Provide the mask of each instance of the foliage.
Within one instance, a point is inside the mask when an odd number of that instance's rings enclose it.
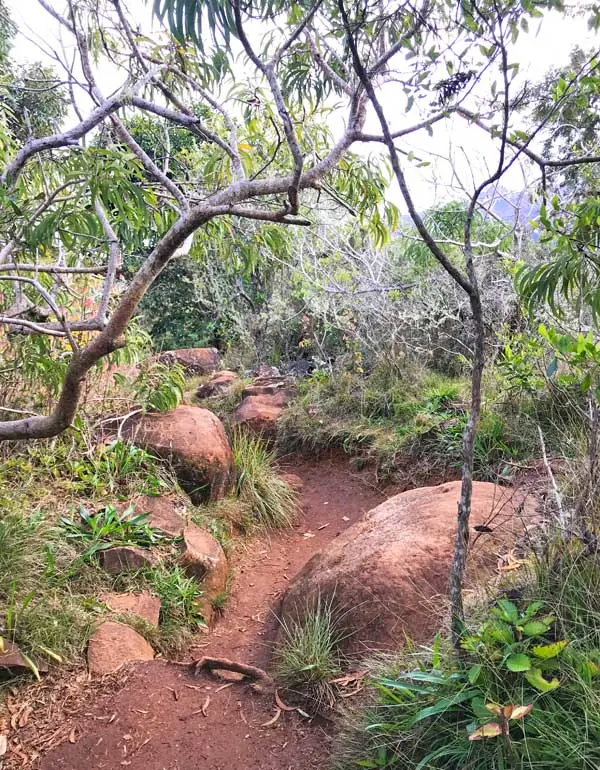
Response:
[[[342,613],[335,607],[333,599],[326,601],[319,596],[312,605],[308,604],[302,613],[302,617],[296,620],[279,619],[281,627],[280,638],[274,654],[274,673],[277,681],[286,687],[299,692],[310,701],[313,708],[318,711],[331,703],[333,686],[330,680],[341,674],[342,658],[339,647],[346,635],[341,626]]]
[[[351,751],[341,749],[339,767],[414,769],[475,767],[482,768],[566,768],[570,770],[592,769],[599,761],[600,700],[594,678],[599,670],[597,662],[600,652],[590,637],[570,636],[568,640],[556,635],[562,628],[561,607],[545,582],[534,580],[527,593],[536,598],[521,605],[503,598],[487,610],[478,629],[463,636],[463,658],[458,657],[438,636],[429,652],[401,658],[397,669],[375,679],[376,696],[372,705],[365,710],[354,737],[350,737]],[[600,572],[596,561],[586,567]],[[541,615],[549,609],[553,615]]]
[[[161,535],[148,525],[148,514],[132,515],[135,506],[130,506],[120,513],[112,506],[108,505],[103,509],[96,512],[91,512],[81,505],[79,513],[80,520],[78,521],[64,517],[60,519],[67,539],[82,544],[86,549],[80,557],[84,560],[88,560],[94,556],[100,551],[119,545],[127,544],[147,548],[156,544],[162,539]]]
[[[237,494],[241,502],[248,507],[249,519],[247,523],[250,527],[275,528],[291,526],[297,511],[296,494],[290,486],[277,472],[275,451],[269,448],[263,439],[252,436],[242,430],[235,430],[232,439],[232,448],[237,476]]]
[[[202,594],[202,589],[194,579],[187,576],[178,564],[168,568],[163,565],[148,571],[144,576],[147,587],[155,593],[161,601],[160,620],[160,637],[158,641],[163,652],[181,652],[189,641],[192,634],[198,630],[206,627],[203,617],[200,601]]]
[[[114,372],[113,377],[117,384],[131,389],[133,398],[143,412],[150,411],[156,411],[165,412],[176,408],[183,399],[185,384],[185,371],[180,365],[176,364],[168,366],[150,358],[142,367],[139,373],[131,383],[126,376]]]

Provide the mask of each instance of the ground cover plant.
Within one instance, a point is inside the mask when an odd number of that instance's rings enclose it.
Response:
[[[592,769],[600,760],[600,694],[597,686],[600,664],[598,599],[594,589],[600,576],[600,566],[596,553],[589,553],[581,543],[558,541],[521,576],[517,599],[500,598],[474,613],[461,637],[461,655],[457,655],[440,636],[427,651],[409,650],[373,680],[375,695],[358,720],[357,733],[348,739],[354,750],[339,756],[339,767],[390,768],[543,768]]]

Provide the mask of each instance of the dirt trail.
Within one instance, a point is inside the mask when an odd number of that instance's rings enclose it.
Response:
[[[185,668],[158,661],[133,667],[123,677],[122,687],[113,694],[100,696],[74,717],[74,743],[64,743],[41,759],[40,770],[116,770],[121,767],[139,770],[307,770],[325,767],[330,739],[323,727],[303,719],[294,713],[283,713],[272,726],[263,725],[276,715],[272,695],[259,695],[246,684],[233,683],[223,688],[223,682],[208,675],[193,677]],[[199,640],[192,652],[193,659],[207,654],[267,666],[275,623],[273,612],[289,579],[319,550],[384,498],[370,482],[369,474],[351,471],[347,458],[333,457],[317,461],[299,461],[285,469],[302,477],[304,484],[300,494],[301,512],[293,532],[252,539],[234,559],[231,598],[213,632]]]

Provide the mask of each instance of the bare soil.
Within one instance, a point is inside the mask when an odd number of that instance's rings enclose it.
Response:
[[[228,682],[206,673],[195,677],[187,667],[162,661],[136,665],[121,674],[113,690],[98,692],[88,688],[88,699],[64,717],[69,722],[60,733],[68,738],[43,756],[36,766],[42,770],[116,770],[121,767],[137,770],[305,770],[326,767],[330,742],[327,723],[306,719],[295,712],[282,712],[275,723],[266,725],[277,713],[272,693],[258,692],[256,688],[243,682]],[[230,600],[212,632],[199,638],[190,655],[190,661],[207,654],[267,667],[277,626],[275,612],[288,582],[314,554],[385,498],[381,491],[374,486],[370,471],[353,472],[346,457],[333,456],[316,460],[295,460],[285,469],[302,477],[304,485],[300,493],[301,512],[293,531],[254,538],[233,555],[233,577]],[[32,714],[30,729],[35,729],[35,718]]]

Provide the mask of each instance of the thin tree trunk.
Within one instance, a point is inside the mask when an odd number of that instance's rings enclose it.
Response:
[[[454,553],[449,580],[449,593],[451,613],[451,633],[454,646],[458,648],[464,625],[464,612],[462,590],[469,543],[469,521],[470,517],[473,485],[474,445],[480,418],[481,408],[482,379],[485,360],[484,355],[485,329],[479,293],[476,288],[469,296],[475,333],[474,355],[471,384],[471,395],[470,412],[463,436],[463,459],[461,493],[458,505],[457,530]]]

